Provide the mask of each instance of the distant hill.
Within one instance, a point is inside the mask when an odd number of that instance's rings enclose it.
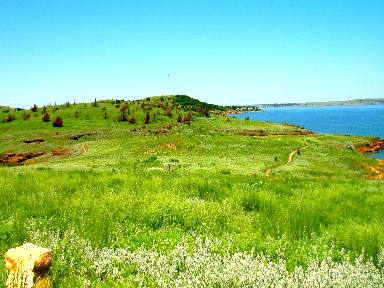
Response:
[[[41,121],[54,123],[58,118],[65,122],[64,126],[77,125],[83,125],[87,121],[91,121],[93,125],[115,122],[127,122],[133,127],[139,127],[146,125],[168,127],[172,127],[181,123],[189,124],[196,117],[208,117],[212,114],[220,114],[230,109],[227,107],[206,103],[185,95],[164,95],[160,96],[147,97],[139,100],[121,100],[115,99],[99,100],[95,99],[92,103],[67,103],[56,105],[47,105],[40,107],[34,105],[28,109],[16,108],[5,106],[0,106],[0,123],[4,123],[29,121],[24,123],[40,123]]]
[[[317,102],[293,103],[284,103],[262,104],[258,104],[258,106],[263,108],[274,107],[280,107],[301,106],[345,106],[366,105],[377,105],[384,104],[384,98],[367,98],[365,99],[359,99],[349,100],[339,101]]]

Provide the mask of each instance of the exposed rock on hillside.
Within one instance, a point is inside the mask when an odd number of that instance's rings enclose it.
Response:
[[[357,151],[362,153],[366,153],[377,152],[384,148],[384,139],[379,138],[375,138],[373,139],[372,139],[371,143],[360,144],[356,144],[355,146]]]

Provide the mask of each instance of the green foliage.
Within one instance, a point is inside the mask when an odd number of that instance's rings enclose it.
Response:
[[[48,112],[45,112],[42,117],[42,121],[45,122],[49,122],[50,120],[50,116]]]
[[[23,114],[23,120],[26,121],[30,119],[30,114],[25,112]]]
[[[63,121],[61,117],[57,116],[53,122],[52,123],[53,127],[62,127],[63,125]]]
[[[129,101],[116,108],[116,101],[98,101],[99,109],[81,102],[59,111],[66,123],[59,130],[40,121],[40,108],[29,120],[0,123],[0,151],[27,152],[42,150],[48,153],[40,157],[31,159],[19,166],[0,166],[0,183],[2,199],[0,207],[0,255],[11,247],[27,242],[53,248],[55,258],[52,273],[56,287],[78,287],[89,281],[89,286],[108,287],[115,285],[132,286],[131,278],[141,273],[143,267],[120,262],[123,256],[109,257],[107,251],[123,248],[133,252],[150,251],[170,256],[178,244],[186,240],[187,252],[196,237],[214,239],[224,244],[215,253],[220,256],[242,252],[252,255],[262,254],[276,262],[284,260],[289,271],[298,266],[305,267],[315,261],[330,257],[335,263],[344,261],[345,255],[353,261],[364,251],[364,257],[379,266],[380,247],[384,246],[384,196],[382,192],[382,181],[366,178],[361,163],[378,164],[374,160],[345,147],[345,143],[365,142],[368,138],[330,135],[289,136],[289,132],[299,129],[288,125],[239,120],[217,115],[208,118],[188,107],[179,109],[174,96],[161,96],[145,102],[145,111],[150,107],[151,121],[142,127],[146,113],[141,108],[142,101]],[[310,146],[294,157],[291,165],[285,165],[289,153],[305,145]],[[246,132],[259,130],[276,135],[259,137]],[[36,139],[44,137],[44,142],[38,145],[24,143],[24,139]],[[69,154],[54,157],[50,151],[59,147]],[[117,121],[125,105],[125,113],[129,123]],[[0,282],[5,283],[6,271],[2,268],[0,272]],[[11,112],[18,119],[22,119],[24,111]],[[271,176],[265,176],[265,169],[275,167]],[[100,251],[96,258],[89,257],[91,251]],[[186,263],[180,263],[178,273],[182,273]],[[69,138],[76,135],[84,135],[76,140]],[[172,111],[173,117],[166,116],[166,111]]]
[[[8,114],[5,119],[5,122],[9,122],[7,123],[14,121],[16,119],[14,115],[10,114]]]
[[[205,103],[207,102],[202,102],[186,95],[175,95],[173,99],[173,101],[176,105],[180,105],[182,108],[186,109],[190,109],[193,111],[199,112],[203,112],[211,110],[217,110],[222,111],[226,110],[226,108],[222,106],[211,104]]]
[[[148,124],[150,121],[150,117],[148,113],[145,114],[147,115],[145,115],[143,120],[144,122],[144,124]]]
[[[38,108],[36,104],[34,104],[31,108],[32,113],[33,112],[37,112],[37,110]]]

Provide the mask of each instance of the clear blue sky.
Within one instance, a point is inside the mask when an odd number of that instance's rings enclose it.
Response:
[[[384,0],[378,0],[263,0],[217,0],[138,1],[58,0],[0,0],[0,104],[5,105],[29,107],[33,104],[63,103],[67,101],[89,101],[108,98],[133,99],[162,94],[186,94],[215,104],[240,104],[284,102],[322,101],[374,97],[384,97]]]

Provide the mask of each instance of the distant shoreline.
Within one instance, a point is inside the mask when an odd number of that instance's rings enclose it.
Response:
[[[369,98],[365,99],[359,99],[340,101],[317,102],[293,103],[281,103],[259,104],[254,105],[257,106],[261,108],[282,107],[295,107],[316,106],[355,106],[376,105],[384,105],[384,98]]]

